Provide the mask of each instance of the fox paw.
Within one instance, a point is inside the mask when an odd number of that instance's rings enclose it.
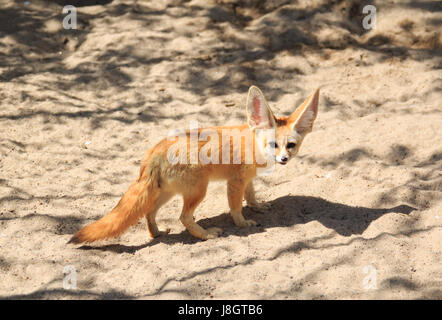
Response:
[[[160,236],[169,234],[171,230],[170,228],[165,228],[167,229],[160,229],[156,232],[152,234],[151,233],[152,238],[155,238]]]
[[[220,228],[215,227],[211,228],[208,228],[207,230],[207,234],[204,238],[204,240],[217,238],[222,233],[222,229]]]
[[[259,224],[255,221],[250,219],[248,220],[244,220],[235,224],[238,226],[244,228],[257,225]]]
[[[271,204],[270,203],[262,202],[263,203],[258,203],[248,204],[248,205],[252,210],[260,213],[264,213],[264,212],[269,210],[271,208]]]

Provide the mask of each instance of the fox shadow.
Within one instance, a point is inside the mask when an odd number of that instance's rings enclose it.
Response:
[[[353,206],[332,202],[318,197],[304,196],[285,196],[270,201],[271,208],[262,212],[258,212],[247,206],[243,208],[243,213],[246,219],[254,219],[259,225],[246,228],[240,228],[234,225],[229,213],[225,213],[217,216],[198,220],[197,223],[204,228],[217,227],[224,229],[220,237],[238,236],[245,237],[252,234],[265,232],[268,228],[281,227],[290,227],[299,224],[304,224],[315,221],[343,236],[349,236],[363,233],[373,221],[388,213],[408,214],[417,209],[407,205],[401,205],[389,208],[372,208]],[[83,246],[79,249],[110,251],[117,253],[133,253],[144,248],[153,246],[159,243],[172,244],[180,243],[185,244],[192,244],[201,241],[190,235],[186,229],[180,233],[163,235],[144,244],[133,246],[115,244],[100,246]]]
[[[240,236],[246,236],[250,234],[264,232],[267,228],[282,227],[289,227],[300,224],[305,224],[313,221],[317,221],[327,228],[333,230],[340,235],[347,237],[356,234],[361,234],[367,229],[371,222],[388,213],[393,213],[408,214],[417,209],[407,205],[401,205],[389,208],[372,208],[353,206],[332,202],[318,197],[304,196],[284,196],[268,202],[272,207],[264,211],[258,211],[247,206],[243,208],[243,214],[245,218],[255,220],[259,225],[248,228],[239,228],[234,225],[229,213],[215,217],[199,220],[198,222],[202,227],[207,228],[216,226],[223,229],[223,236],[235,235]]]

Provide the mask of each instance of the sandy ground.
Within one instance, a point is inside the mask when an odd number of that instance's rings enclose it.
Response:
[[[362,7],[367,1],[245,1],[167,1],[83,1],[78,10],[78,30],[63,30],[61,7],[70,1],[6,0],[0,6],[0,298],[63,299],[184,299],[399,299],[442,298],[442,198],[441,33],[442,5],[436,1],[377,1],[377,26],[369,32],[362,28]],[[245,216],[262,224],[244,231],[234,226],[228,213],[225,183],[211,183],[208,194],[194,216],[203,227],[218,226],[225,230],[219,239],[196,241],[178,221],[182,200],[176,197],[159,211],[159,225],[171,227],[171,234],[153,240],[148,237],[144,218],[120,238],[81,247],[65,244],[76,230],[108,213],[138,174],[140,161],[145,151],[176,128],[188,128],[191,119],[204,126],[244,123],[247,88],[254,83],[262,89],[276,114],[287,115],[317,87],[321,87],[319,114],[313,131],[305,140],[298,157],[270,176],[257,179],[258,198],[274,205],[267,213],[257,213],[245,207]],[[64,277],[72,275],[70,265],[77,271],[77,290],[63,287]]]

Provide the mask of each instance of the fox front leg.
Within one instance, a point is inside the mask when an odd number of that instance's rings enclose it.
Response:
[[[258,224],[253,220],[247,220],[243,217],[242,210],[242,202],[245,192],[246,187],[246,183],[241,179],[233,179],[228,181],[227,189],[229,206],[230,208],[230,213],[234,221],[235,225],[242,227],[248,227],[254,225]]]
[[[269,209],[270,209],[271,205],[269,203],[263,202],[259,202],[256,200],[254,187],[252,179],[247,185],[245,190],[244,197],[248,206],[254,210],[254,211],[263,212]]]

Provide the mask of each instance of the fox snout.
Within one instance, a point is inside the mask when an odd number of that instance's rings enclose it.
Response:
[[[288,156],[278,156],[277,158],[276,156],[276,161],[280,164],[284,165],[287,164],[290,159]]]
[[[288,163],[296,154],[298,152],[291,152],[291,150],[287,150],[286,148],[280,148],[283,149],[278,151],[280,152],[275,155],[275,161],[280,164],[284,165]]]

